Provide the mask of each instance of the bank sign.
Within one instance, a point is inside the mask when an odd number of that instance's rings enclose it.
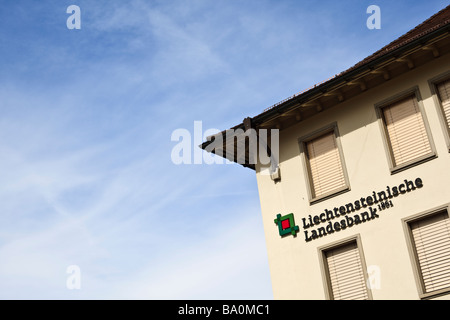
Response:
[[[312,215],[302,218],[302,225],[305,241],[308,242],[332,233],[352,227],[359,224],[379,218],[381,213],[390,208],[394,207],[393,199],[401,195],[403,195],[423,187],[423,182],[421,178],[416,178],[414,181],[410,180],[405,180],[400,184],[396,186],[387,186],[386,189],[378,192],[373,191],[372,194],[358,199],[352,202],[332,208],[327,208],[317,215]],[[278,227],[279,235],[282,237],[289,235],[295,236],[299,230],[299,226],[295,225],[294,214],[292,213],[283,216],[279,213],[274,221]]]

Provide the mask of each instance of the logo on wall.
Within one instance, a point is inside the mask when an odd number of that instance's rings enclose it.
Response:
[[[277,218],[273,220],[278,226],[280,236],[283,237],[287,235],[291,234],[295,237],[297,232],[299,231],[299,227],[295,224],[294,217],[293,213],[292,213],[282,216],[281,214],[277,214]]]

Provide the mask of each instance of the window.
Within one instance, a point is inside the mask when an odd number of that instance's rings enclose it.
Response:
[[[419,92],[415,92],[379,108],[381,111],[379,114],[381,118],[389,152],[390,167],[392,173],[431,158],[435,153],[431,141],[429,131],[427,127],[425,119],[417,98]]]
[[[362,251],[360,247],[360,243],[359,236],[357,236],[341,242],[335,245],[327,247],[319,248],[319,253],[321,258],[322,270],[325,280],[325,287],[327,298],[334,300],[367,300],[372,298],[371,293],[367,285],[367,276],[365,264],[362,258]]]
[[[437,86],[442,108],[447,126],[447,128],[450,132],[450,80],[446,80]]]
[[[407,219],[405,221],[407,229],[407,237],[418,283],[420,297],[425,298],[448,292],[450,291],[450,223],[447,208],[436,210],[429,214],[421,215],[417,218]]]
[[[337,131],[337,126],[334,124],[317,133],[301,139],[300,140],[301,151],[304,156],[307,174],[311,202],[317,201],[345,190],[348,190],[349,186]]]
[[[439,100],[440,112],[442,115],[443,122],[443,126],[445,131],[449,150],[450,150],[450,79],[441,82],[437,84],[436,89],[437,87],[438,98]]]

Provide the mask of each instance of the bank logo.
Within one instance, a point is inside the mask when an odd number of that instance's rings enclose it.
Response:
[[[291,234],[295,237],[297,232],[299,231],[299,227],[295,224],[294,217],[293,213],[292,213],[282,216],[281,214],[277,214],[277,218],[273,220],[278,226],[280,236],[283,237],[287,235]]]

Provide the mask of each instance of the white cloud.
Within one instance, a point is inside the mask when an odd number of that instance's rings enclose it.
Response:
[[[176,245],[168,248],[168,252],[163,256],[142,267],[140,272],[119,287],[127,289],[122,291],[121,297],[135,299],[185,299],[189,297],[193,299],[272,299],[271,295],[265,294],[270,288],[270,281],[260,281],[268,276],[266,269],[260,266],[267,263],[265,249],[260,245],[264,240],[260,218],[257,210],[249,210],[247,215],[232,224],[220,225],[212,223],[209,227],[215,232],[215,237],[208,237],[207,241],[198,241],[185,246]],[[253,292],[261,289],[259,296]],[[206,226],[200,224],[198,228]]]
[[[176,166],[170,161],[171,131],[181,127],[192,130],[194,120],[203,120],[203,130],[213,127],[227,129],[246,117],[260,113],[263,109],[344,69],[364,56],[366,33],[352,32],[354,43],[343,38],[354,25],[346,22],[346,18],[355,19],[338,4],[327,2],[319,6],[310,2],[213,2],[209,1],[169,2],[134,1],[123,3],[106,1],[81,3],[83,23],[79,34],[65,29],[64,9],[61,29],[54,15],[54,4],[45,1],[36,9],[26,13],[47,12],[45,30],[27,27],[42,18],[37,14],[24,26],[10,19],[1,32],[8,64],[0,65],[0,181],[0,298],[64,298],[208,299],[271,298],[268,264],[254,172],[237,165],[196,165]],[[81,266],[82,290],[66,289],[66,267],[73,264]],[[335,20],[334,9],[346,15]],[[4,13],[21,11],[4,8]]]

